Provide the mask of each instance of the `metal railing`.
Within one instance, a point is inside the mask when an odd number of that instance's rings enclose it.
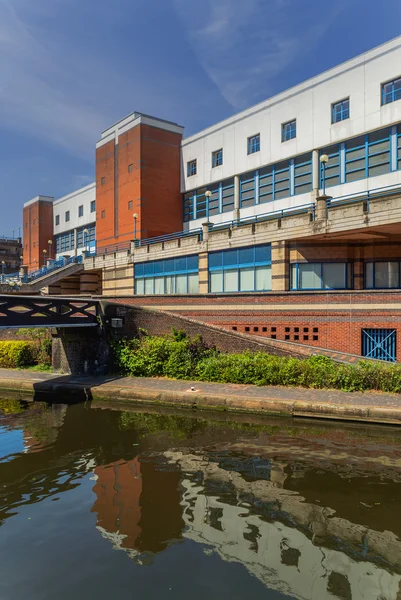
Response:
[[[202,240],[202,228],[198,228],[186,231],[182,231],[169,234],[166,234],[149,238],[145,238],[140,240],[136,240],[134,244],[135,247],[139,247],[153,244],[162,243],[164,242],[198,235]]]
[[[28,283],[34,281],[54,272],[69,265],[74,264],[78,264],[83,262],[83,254],[78,256],[74,256],[67,258],[62,257],[62,258],[54,260],[49,260],[46,266],[41,268],[36,271],[31,272],[21,278],[22,283]]]
[[[364,191],[337,197],[333,197],[329,198],[328,203],[328,207],[345,205],[352,204],[356,202],[367,201],[368,203],[368,209],[369,207],[369,201],[375,198],[379,198],[386,195],[395,195],[401,193],[401,184],[393,184],[395,185],[386,186],[379,188],[375,188],[371,190],[364,190]]]
[[[212,223],[209,224],[209,231],[215,231],[219,229],[223,229],[239,227],[244,225],[261,222],[282,218],[288,216],[293,216],[299,214],[305,214],[309,213],[312,214],[314,220],[315,214],[315,203],[310,203],[308,204],[269,212],[238,219],[239,220],[232,220],[214,224]]]

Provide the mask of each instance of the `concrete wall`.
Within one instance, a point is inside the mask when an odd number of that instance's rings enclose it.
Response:
[[[96,184],[93,183],[74,192],[54,201],[53,206],[53,219],[54,235],[62,234],[75,229],[88,226],[96,221],[96,210],[91,213],[91,205],[92,201],[96,201]],[[84,249],[83,247],[72,250],[63,252],[62,256],[81,254]],[[83,216],[79,218],[79,207],[83,205]],[[67,211],[69,211],[70,219],[68,222],[64,219]],[[58,215],[60,220],[59,225],[56,225],[56,218]]]

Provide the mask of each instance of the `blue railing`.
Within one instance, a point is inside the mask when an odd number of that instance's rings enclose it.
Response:
[[[328,200],[328,206],[339,206],[349,204],[366,200],[368,202],[372,199],[381,197],[385,195],[395,195],[401,193],[401,185],[399,184],[392,185],[373,189],[337,197],[333,197]]]
[[[315,203],[309,203],[311,204],[301,205],[296,207],[278,210],[270,212],[243,218],[242,216],[239,220],[232,220],[216,224],[210,223],[209,227],[209,231],[215,231],[219,229],[225,229],[231,227],[238,227],[249,224],[272,220],[289,216],[293,216],[299,214],[304,214],[311,213],[314,219],[315,211]]]
[[[169,234],[165,234],[160,236],[156,236],[151,238],[145,238],[140,240],[136,240],[134,244],[136,248],[137,247],[145,246],[147,245],[160,243],[171,240],[180,239],[193,236],[198,235],[202,236],[202,228],[197,228],[192,230],[186,231],[182,231]]]
[[[21,278],[21,283],[28,283],[34,281],[43,277],[55,271],[65,267],[72,264],[78,264],[83,262],[83,254],[78,256],[74,256],[67,258],[62,258],[55,260],[49,260],[47,265],[35,271],[29,273],[25,276]]]

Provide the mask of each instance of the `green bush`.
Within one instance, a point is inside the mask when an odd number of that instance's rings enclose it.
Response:
[[[5,368],[19,368],[35,364],[36,350],[36,346],[33,342],[23,341],[0,341],[0,367]]]
[[[116,370],[128,375],[153,377],[162,376],[179,379],[196,379],[202,381],[240,384],[296,386],[308,388],[325,389],[329,388],[350,391],[374,390],[397,393],[401,393],[401,365],[394,365],[364,361],[354,364],[339,364],[324,356],[312,356],[307,359],[274,356],[263,352],[234,354],[222,353],[204,343],[201,337],[189,338],[185,332],[173,330],[172,335],[160,337],[144,336],[137,340],[125,340],[114,345],[114,361]]]

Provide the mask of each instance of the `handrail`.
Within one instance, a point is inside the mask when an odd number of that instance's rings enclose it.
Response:
[[[36,271],[31,272],[21,278],[22,283],[28,283],[34,281],[54,272],[69,265],[74,264],[79,264],[83,262],[83,254],[78,256],[74,256],[67,258],[62,258],[55,260],[50,260],[47,266],[45,266]]]
[[[260,214],[261,215],[254,215],[236,220],[232,220],[214,224],[212,223],[209,224],[209,231],[214,231],[218,229],[223,229],[231,227],[238,227],[244,225],[276,219],[297,214],[304,214],[310,212],[315,213],[315,203],[309,203],[309,204],[296,206]]]
[[[375,188],[371,190],[363,190],[362,192],[358,192],[342,196],[329,198],[328,201],[328,206],[330,207],[333,205],[338,206],[347,204],[351,204],[355,202],[372,199],[378,197],[383,196],[383,193],[387,194],[394,195],[401,192],[401,184],[394,184],[392,185],[386,186],[379,188]]]

